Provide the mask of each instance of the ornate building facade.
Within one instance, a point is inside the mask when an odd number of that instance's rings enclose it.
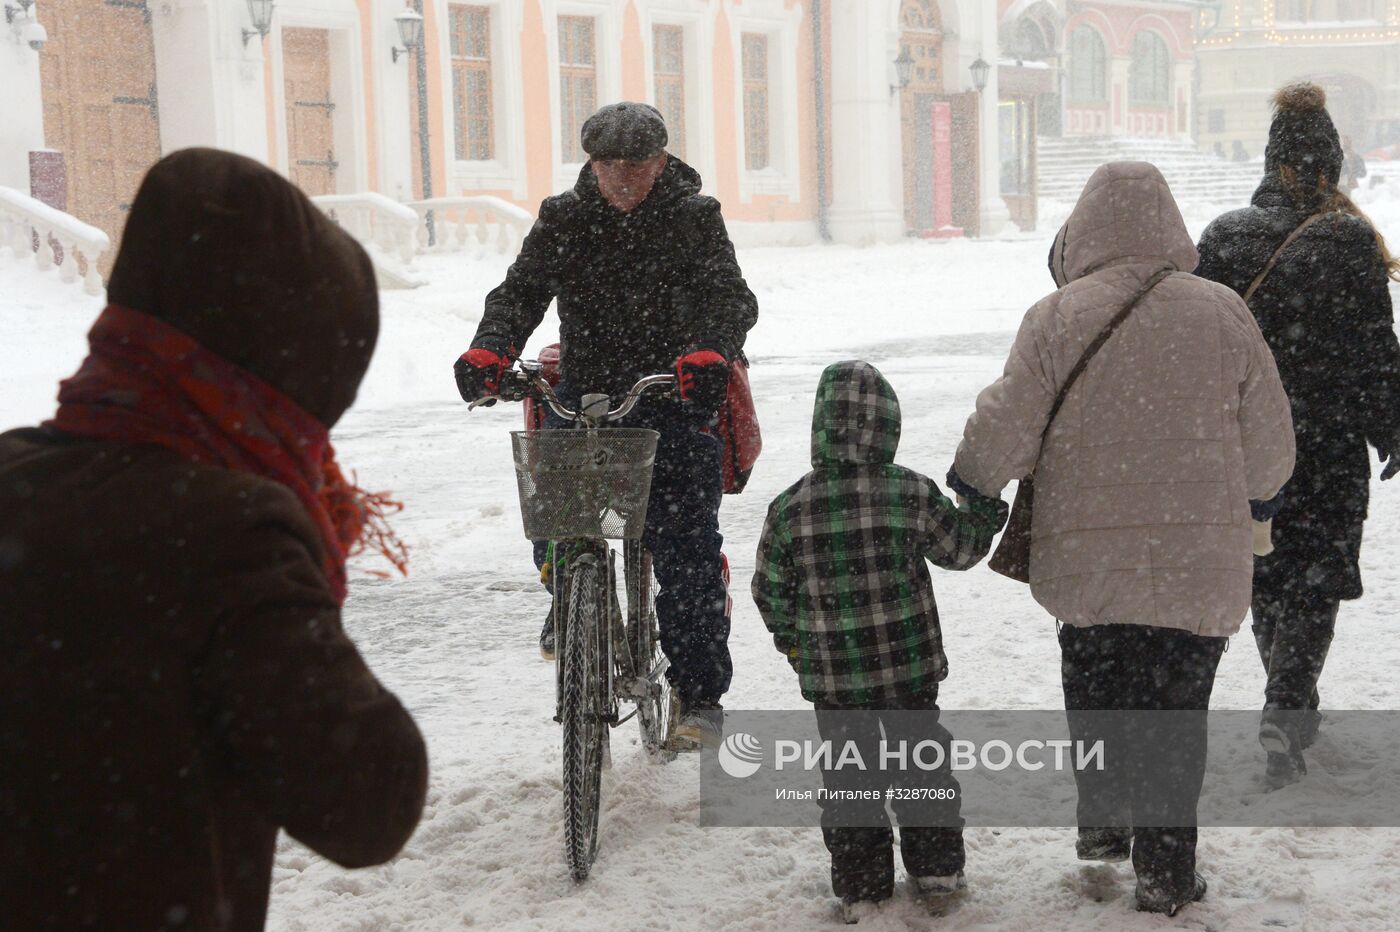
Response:
[[[1274,90],[1286,83],[1306,79],[1322,84],[1329,92],[1329,108],[1342,134],[1357,153],[1400,142],[1400,3],[1395,0],[1222,0],[1217,10],[1205,17],[1198,47],[1200,74],[1198,137],[1204,147],[1251,157],[1262,155],[1270,118],[1269,99]]]

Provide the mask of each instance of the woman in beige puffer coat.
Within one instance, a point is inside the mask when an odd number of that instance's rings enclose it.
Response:
[[[1233,291],[1192,275],[1198,256],[1166,182],[1148,162],[1106,164],[1094,173],[1052,250],[1051,265],[1059,290],[1035,305],[1025,316],[1002,377],[981,393],[957,454],[949,486],[990,496],[1034,471],[1036,492],[1030,561],[1031,595],[1063,625],[1060,636],[1067,710],[1205,710],[1226,638],[1237,632],[1249,608],[1252,570],[1252,514],[1264,517],[1293,469],[1294,447],[1290,408],[1270,352],[1247,306]],[[1128,828],[1184,824],[1163,819],[1168,800],[1138,780],[1078,772],[1081,859],[1125,859],[1131,843],[1140,908],[1171,913],[1204,894],[1205,883],[1194,871],[1195,829]],[[1187,807],[1166,810],[1193,822],[1204,768],[1204,715],[1170,762],[1128,760],[1129,770],[1148,768],[1185,792]],[[1169,272],[1144,298],[1089,364],[1046,433],[1052,402],[1085,349],[1125,305],[1162,270]],[[1072,732],[1090,728],[1090,719],[1070,715]]]

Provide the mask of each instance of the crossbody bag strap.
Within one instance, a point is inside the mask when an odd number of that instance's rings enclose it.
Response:
[[[1068,394],[1091,360],[1147,295],[1162,281],[1173,272],[1171,268],[1161,270],[1152,276],[1146,283],[1091,342],[1067,377],[1052,406],[1042,436],[1042,444]]]
[[[1311,225],[1326,216],[1325,212],[1319,212],[1311,215],[1295,228],[1275,251],[1258,274],[1253,280],[1243,295],[1243,299],[1247,305],[1258,289],[1276,265],[1284,251]]]

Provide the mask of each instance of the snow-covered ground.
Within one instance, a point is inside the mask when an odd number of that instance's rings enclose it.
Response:
[[[519,411],[499,407],[469,414],[457,398],[448,369],[471,337],[485,291],[500,279],[505,261],[420,260],[429,287],[385,294],[381,345],[357,406],[335,431],[342,459],[369,487],[393,489],[408,505],[396,526],[414,548],[409,579],[354,579],[345,624],[382,678],[412,709],[429,740],[434,775],[424,822],[399,858],[382,868],[347,873],[286,840],[277,854],[270,926],[277,930],[496,929],[781,929],[819,927],[833,922],[826,853],[816,829],[703,829],[698,826],[698,766],[693,757],[659,767],[645,761],[630,723],[614,737],[612,770],[605,775],[600,854],[591,879],[580,887],[570,882],[561,853],[559,731],[552,721],[553,675],[535,645],[547,598],[535,581],[518,514],[506,432],[518,425]],[[820,369],[839,358],[863,357],[879,364],[900,394],[906,421],[900,462],[941,478],[977,391],[996,375],[1024,308],[1052,287],[1045,265],[1048,234],[1011,240],[745,251],[739,256],[762,309],[749,345],[766,449],[745,495],[727,498],[721,518],[735,577],[733,709],[801,708],[794,677],[774,651],[746,591],[763,511],[771,497],[806,470],[811,399]],[[1212,887],[1207,900],[1172,920],[1132,912],[1132,871],[1127,865],[1086,867],[1074,860],[1071,829],[968,830],[970,896],[938,925],[949,928],[1391,928],[1400,900],[1400,832],[1389,830],[1202,829],[1198,860]],[[941,696],[949,708],[1060,708],[1055,626],[1019,586],[980,569],[935,577],[951,669]],[[74,369],[84,352],[83,334],[100,303],[0,254],[0,429],[36,421],[51,412],[54,383]],[[1400,650],[1390,626],[1400,600],[1400,487],[1376,487],[1364,556],[1368,595],[1344,607],[1322,688],[1326,708],[1394,709],[1400,698]],[[1256,708],[1264,681],[1247,628],[1223,658],[1213,702],[1217,708]],[[931,923],[901,887],[870,928],[926,929]],[[1323,731],[1308,780],[1321,781],[1350,763]],[[1367,204],[1400,246],[1400,195]],[[1245,748],[1229,764],[1263,770],[1262,754]]]

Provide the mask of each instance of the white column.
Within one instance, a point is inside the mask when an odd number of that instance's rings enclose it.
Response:
[[[1109,111],[1107,123],[1107,135],[1113,137],[1133,135],[1128,124],[1128,112],[1130,105],[1130,58],[1116,57],[1110,60],[1108,96],[1109,95]]]
[[[4,90],[4,130],[0,134],[0,186],[12,187],[27,195],[30,191],[29,168],[29,151],[45,148],[40,69],[40,53],[29,47],[23,35],[24,23],[6,24],[0,18],[0,85]],[[35,4],[30,10],[30,16],[42,23],[43,4]]]
[[[831,0],[832,202],[829,214],[832,235],[839,242],[860,243],[895,240],[903,236],[902,177],[890,167],[897,164],[901,144],[897,97],[890,92],[892,63],[897,53],[886,28],[885,2],[862,0]]]
[[[977,2],[976,35],[961,43],[960,51],[962,80],[970,81],[971,65],[979,56],[991,65],[986,88],[981,93],[979,112],[980,193],[979,222],[981,237],[994,236],[1010,223],[1011,216],[1000,190],[1000,167],[998,110],[999,90],[997,62],[1000,58],[997,35],[997,4]],[[973,16],[967,16],[965,21],[974,22]]]
[[[212,69],[214,138],[211,144],[266,163],[268,156],[268,118],[265,93],[264,68],[265,56],[277,56],[280,52],[281,11],[274,14],[271,33],[264,39],[254,35],[245,46],[242,40],[242,30],[251,27],[246,4],[223,3],[210,0],[190,0],[190,5],[207,5],[209,19],[210,64]]]
[[[1193,91],[1195,62],[1191,61],[1178,62],[1173,66],[1172,99],[1172,123],[1175,127],[1175,136],[1186,138],[1194,138],[1196,131],[1196,103]],[[1177,125],[1177,97],[1178,93],[1185,102],[1185,118],[1184,123]]]
[[[213,11],[202,3],[187,2],[177,5],[158,6],[151,18],[159,104],[161,154],[192,146],[219,145],[215,115],[215,99],[214,20]]]

